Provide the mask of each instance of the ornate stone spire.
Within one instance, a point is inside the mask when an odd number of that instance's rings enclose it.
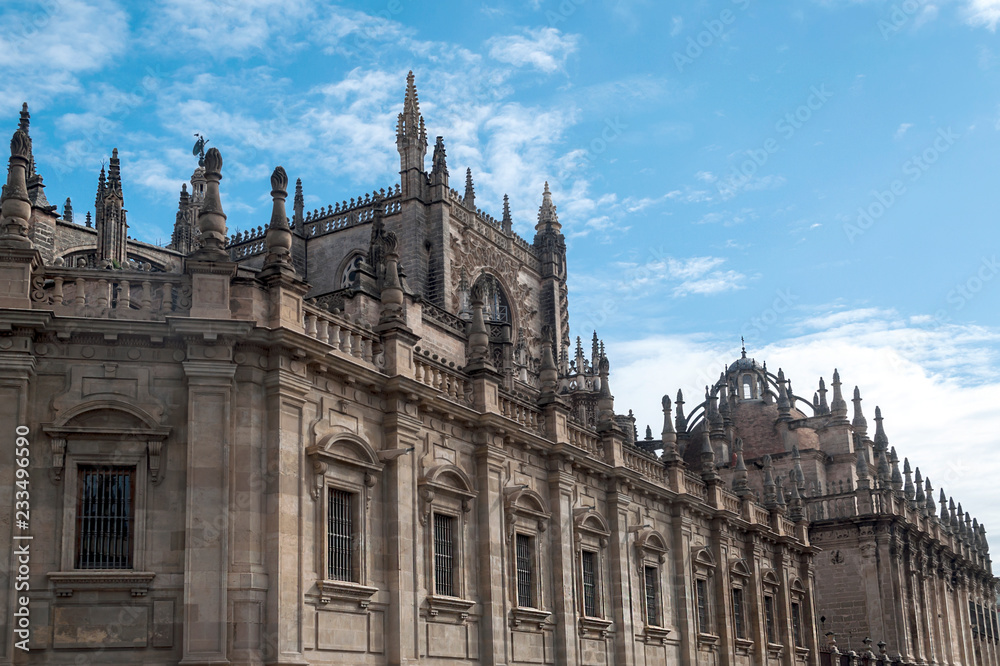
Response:
[[[10,155],[7,181],[0,199],[0,247],[29,249],[33,246],[27,234],[31,210],[31,205],[28,197],[26,177],[30,156],[30,140],[25,130],[20,128],[14,132],[10,145]]]
[[[793,445],[792,450],[792,456],[793,464],[791,477],[792,485],[801,489],[805,487],[805,479],[803,470],[801,464],[801,455],[797,445]]]
[[[553,354],[553,333],[550,326],[544,326],[542,333],[543,342],[542,345],[542,354],[539,374],[539,378],[542,392],[546,394],[554,394],[558,387],[558,371]]]
[[[73,211],[71,199],[67,197],[64,204],[63,209],[62,218],[67,222],[73,223]]]
[[[912,501],[914,498],[915,492],[912,477],[912,473],[908,459],[909,458],[904,458],[903,474],[905,478],[903,491],[905,499]]]
[[[831,404],[831,413],[837,420],[846,422],[848,409],[846,402],[842,394],[842,385],[839,372],[836,368],[833,374],[832,386],[833,388],[833,398]]]
[[[303,226],[304,220],[304,198],[301,178],[297,178],[295,188],[293,203],[293,222],[295,227],[300,233],[304,232]]]
[[[503,211],[501,225],[504,232],[509,234],[512,230],[512,221],[510,208],[508,195],[504,193],[503,204]]]
[[[408,194],[416,194],[410,190],[416,189],[422,176],[427,145],[426,131],[424,125],[424,121],[420,113],[417,91],[414,82],[414,76],[411,70],[407,77],[407,82],[402,112],[398,116],[396,137],[401,163],[401,170],[404,174],[402,187],[404,196]]]
[[[399,273],[399,256],[397,250],[398,242],[396,234],[389,230],[385,235],[385,263],[380,294],[381,306],[380,324],[405,323],[404,304],[404,291]]]
[[[784,496],[783,479],[779,474],[775,479],[775,501],[776,507],[779,512],[784,513],[787,508],[787,504]]]
[[[778,418],[779,421],[791,421],[791,405],[786,388],[786,380],[782,369],[780,367],[777,376],[778,393],[777,404],[779,417]]]
[[[899,467],[899,460],[894,446],[890,451],[889,462],[891,466],[891,475],[890,479],[891,487],[896,491],[900,491],[903,487],[903,479]]]
[[[682,433],[687,431],[687,422],[683,408],[684,402],[682,389],[678,389],[675,404],[676,402],[676,416],[675,423],[677,432]]]
[[[270,179],[272,189],[271,194],[273,203],[271,218],[265,238],[265,246],[266,252],[263,269],[287,269],[293,271],[291,257],[292,236],[287,219],[285,205],[287,194],[288,177],[283,167],[279,166],[274,169]]]
[[[205,163],[206,194],[198,218],[202,246],[194,255],[200,260],[228,262],[229,256],[225,249],[226,245],[226,221],[227,217],[223,210],[221,201],[219,184],[222,177],[221,171],[223,163],[222,155],[217,148],[213,147],[206,152]]]
[[[862,412],[861,404],[862,400],[858,386],[854,387],[853,406],[853,416],[852,425],[859,436],[863,439],[867,434],[867,422]]]
[[[35,175],[35,162],[33,156],[33,148],[30,136],[30,115],[27,102],[23,102],[20,114],[18,129],[24,132],[28,139],[28,153],[27,158],[28,162],[28,166],[26,170],[26,180]]]
[[[858,449],[856,461],[856,471],[858,478],[858,488],[870,488],[869,473],[869,466],[863,449]]]
[[[818,413],[822,415],[826,415],[830,413],[830,409],[828,405],[826,396],[828,391],[827,391],[824,378],[820,377],[819,382],[819,387],[817,392],[819,397],[819,406]]]
[[[598,363],[598,367],[600,379],[600,387],[599,396],[597,401],[598,417],[599,423],[609,423],[613,422],[614,414],[614,399],[610,389],[609,381],[610,365],[606,356],[602,353]]]
[[[927,516],[936,516],[937,512],[935,502],[933,496],[933,488],[930,479],[926,477],[925,482],[925,511]]]
[[[663,458],[666,460],[675,460],[678,454],[677,449],[677,436],[672,422],[671,405],[671,401],[668,395],[664,395],[661,400],[661,404],[663,411],[664,422],[661,434],[661,439],[663,451]]]
[[[734,446],[736,457],[735,473],[733,479],[733,490],[736,495],[743,499],[750,495],[750,491],[748,483],[748,475],[743,453],[743,442],[741,438],[736,438]]]
[[[770,455],[766,454],[763,458],[763,501],[766,508],[771,509],[776,505],[776,487],[773,475],[773,463]]]
[[[923,480],[919,467],[916,467],[914,478],[915,488],[915,493],[914,500],[918,508],[923,506],[926,500],[924,489]]]
[[[701,455],[702,470],[701,475],[704,480],[709,481],[714,481],[719,479],[719,475],[716,469],[716,459],[710,436],[708,430],[703,428],[701,435],[702,440]]]
[[[466,207],[474,211],[476,210],[475,201],[475,192],[471,168],[467,168],[466,175],[464,202]]]
[[[948,507],[950,516],[950,525],[953,531],[957,528],[957,517],[956,506],[955,502],[953,498],[949,497]]]
[[[544,187],[543,196],[543,200],[538,213],[538,221],[536,225],[536,232],[540,232],[550,230],[561,232],[561,224],[559,223],[555,205],[552,201],[552,198],[548,183],[546,180]]]
[[[442,185],[446,187],[449,185],[449,173],[447,165],[447,159],[444,141],[442,136],[437,136],[432,158],[431,185]]]
[[[876,451],[885,451],[888,446],[888,439],[883,427],[883,419],[881,413],[880,407],[876,406],[875,411],[876,431],[874,437],[874,446]]]
[[[940,517],[941,523],[946,526],[950,525],[950,515],[947,503],[947,498],[942,487],[939,495]]]
[[[723,374],[720,378],[720,383],[718,384],[719,398],[719,405],[718,412],[725,426],[731,422],[731,413],[728,394],[728,385]]]
[[[111,266],[123,266],[127,258],[127,212],[124,207],[124,202],[120,161],[117,148],[114,148],[108,166],[107,178],[105,182],[103,167],[99,182],[96,206],[97,251],[98,259]]]
[[[489,334],[486,327],[483,313],[484,299],[482,282],[478,281],[473,285],[471,294],[472,318],[468,341],[469,347],[469,365],[473,367],[494,369],[489,356]]]

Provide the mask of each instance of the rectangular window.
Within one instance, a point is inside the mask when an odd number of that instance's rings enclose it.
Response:
[[[705,634],[710,633],[709,617],[708,610],[708,599],[707,580],[700,578],[696,580],[696,596],[698,620],[698,628],[700,633]]]
[[[791,605],[792,622],[794,645],[797,646],[802,647],[801,636],[800,613],[800,604],[794,601]]]
[[[354,545],[353,512],[354,498],[352,493],[337,489],[330,488],[328,499],[328,579],[340,581],[354,581],[353,555]]]
[[[977,610],[978,624],[980,628],[981,636],[986,637],[987,633],[987,629],[984,621],[983,610],[981,605],[977,604]]]
[[[776,632],[774,608],[774,598],[769,595],[764,595],[764,606],[766,630],[766,636],[768,643],[776,644]]]
[[[734,623],[734,629],[736,638],[742,639],[746,639],[744,624],[744,603],[743,590],[740,588],[734,588],[732,591],[732,599]]]
[[[533,565],[534,539],[528,535],[516,534],[517,596],[519,607],[534,607],[533,580]]]
[[[970,623],[974,634],[978,634],[979,629],[979,625],[977,623],[977,615],[974,601],[970,600],[969,602]]]
[[[998,632],[998,628],[997,613],[995,609],[991,609],[991,614],[993,631],[993,635],[995,639],[1000,637],[1000,632]]]
[[[660,626],[659,596],[658,591],[659,573],[657,567],[649,566],[644,567],[644,575],[646,606],[647,625],[654,626]]]
[[[77,521],[75,557],[77,569],[130,569],[133,565],[133,547],[135,467],[80,465],[78,471]]]
[[[439,595],[455,596],[454,582],[454,552],[455,548],[454,535],[455,517],[434,513],[434,551],[435,573],[435,593]]]
[[[596,553],[589,551],[582,551],[581,563],[582,571],[583,592],[584,606],[584,616],[597,617],[597,593],[596,584],[597,580],[596,567]]]

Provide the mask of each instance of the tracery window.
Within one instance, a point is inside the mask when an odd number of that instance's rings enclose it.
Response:
[[[503,324],[511,324],[511,315],[508,298],[496,277],[484,272],[476,282],[473,289],[479,289],[484,305],[484,318],[488,323]]]

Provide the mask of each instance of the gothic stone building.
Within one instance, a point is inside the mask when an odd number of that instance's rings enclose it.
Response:
[[[554,203],[546,186],[531,243],[515,235],[506,201],[499,221],[478,209],[470,173],[462,195],[450,187],[444,142],[438,138],[426,171],[427,137],[411,75],[396,130],[400,183],[306,214],[299,183],[287,217],[288,176],[279,166],[270,179],[273,213],[265,229],[230,235],[220,196],[222,155],[210,149],[181,196],[172,242],[165,249],[130,238],[118,154],[100,177],[93,220],[80,224],[48,203],[32,154],[27,107],[14,135],[0,213],[0,498],[0,542],[9,544],[0,576],[0,664],[294,665],[327,664],[817,665],[822,663],[997,664],[996,590],[983,528],[906,466],[901,474],[880,422],[871,440],[857,394],[852,422],[835,375],[830,406],[823,385],[812,404],[793,394],[789,382],[743,355],[692,410],[665,397],[662,435],[638,439],[633,418],[616,412],[603,345],[595,338],[589,353],[569,339],[566,247]],[[14,512],[29,497],[30,516]]]

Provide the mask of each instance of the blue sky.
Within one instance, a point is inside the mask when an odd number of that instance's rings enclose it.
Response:
[[[53,204],[71,196],[79,219],[91,205],[100,164],[118,146],[133,236],[152,241],[169,239],[179,188],[196,164],[190,153],[194,132],[204,133],[225,155],[223,194],[231,231],[267,224],[270,170],[279,163],[304,182],[308,208],[318,208],[397,181],[394,129],[408,70],[414,70],[429,135],[444,135],[454,185],[471,166],[481,207],[498,216],[504,192],[511,196],[516,229],[530,239],[544,180],[550,182],[570,246],[572,326],[584,337],[596,327],[609,346],[617,405],[659,430],[659,396],[682,387],[696,396],[737,352],[743,334],[751,354],[785,370],[801,395],[838,367],[847,385],[860,384],[868,417],[881,404],[892,444],[1000,535],[993,480],[1000,471],[1000,297],[997,169],[1000,164],[1000,0],[714,0],[680,3],[574,0],[468,3],[389,2],[329,5],[290,0],[116,2],[112,0],[54,0],[36,5],[5,3],[0,53],[0,110],[13,130],[21,101],[30,103],[36,157]]]

